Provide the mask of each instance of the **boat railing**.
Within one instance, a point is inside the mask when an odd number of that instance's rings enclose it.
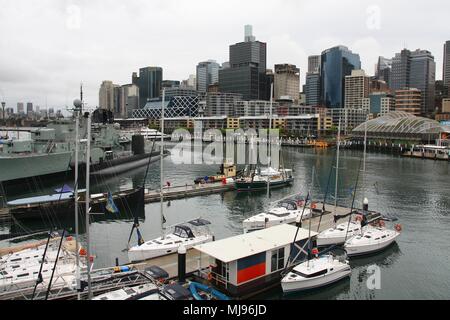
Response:
[[[208,279],[208,280],[211,284],[215,284],[217,286],[222,286],[226,289],[228,289],[228,283],[227,278],[222,275],[215,272],[210,268],[206,268],[208,269],[199,270],[200,276],[201,278]]]

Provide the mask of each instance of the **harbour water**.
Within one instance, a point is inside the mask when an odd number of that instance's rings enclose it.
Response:
[[[342,281],[333,286],[303,294],[283,297],[281,287],[264,294],[263,299],[450,299],[450,257],[448,250],[450,239],[450,163],[415,159],[408,159],[388,154],[370,153],[367,157],[366,170],[360,177],[356,198],[358,208],[365,196],[369,199],[370,208],[398,218],[403,227],[402,235],[394,246],[379,254],[364,258],[351,260],[352,273],[351,279]],[[272,191],[269,200],[265,192],[254,194],[238,194],[234,192],[175,201],[163,204],[168,226],[199,217],[212,221],[211,229],[218,240],[242,233],[242,220],[264,211],[271,202],[295,193],[306,195],[310,188],[315,199],[322,201],[335,157],[334,149],[321,150],[288,148],[282,151],[286,167],[294,167],[295,183],[290,187]],[[91,249],[97,256],[95,267],[106,267],[114,265],[116,256],[122,264],[127,262],[127,254],[122,250],[126,247],[132,224],[132,217],[117,215],[98,219],[90,224]],[[346,150],[341,152],[338,192],[339,204],[351,207],[351,196],[363,152]],[[196,177],[216,174],[219,165],[183,165],[173,164],[169,156],[164,162],[165,182],[175,185],[192,184]],[[106,179],[95,178],[93,192],[115,191],[142,185],[145,167],[119,176]],[[41,223],[22,223],[8,222],[0,226],[0,234],[47,229],[52,226],[73,228],[73,221],[62,221],[50,213],[46,213]],[[146,205],[146,217],[141,222],[141,231],[145,240],[160,236],[160,203]],[[147,188],[158,189],[160,181],[160,165],[156,163],[151,166],[146,184]],[[380,268],[380,289],[368,289],[367,281],[371,279],[373,265]],[[26,194],[9,195],[10,199],[33,195],[33,191]],[[330,183],[330,194],[334,195],[334,171]],[[311,186],[313,165],[316,171],[315,184]],[[42,194],[49,193],[55,186],[40,190]],[[7,241],[1,241],[0,246],[12,245]],[[136,244],[136,235],[132,235],[132,244]],[[36,180],[36,186],[29,186],[36,189],[40,182]],[[81,226],[83,233],[86,226]],[[329,197],[330,202],[335,201]]]

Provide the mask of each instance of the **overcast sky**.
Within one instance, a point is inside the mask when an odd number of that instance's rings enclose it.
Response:
[[[146,66],[162,66],[165,80],[182,80],[195,73],[196,63],[212,58],[220,63],[228,60],[228,46],[244,40],[244,24],[252,24],[256,39],[268,43],[268,69],[277,63],[292,63],[300,67],[302,85],[307,67],[307,57],[339,44],[345,45],[361,56],[362,65],[368,74],[373,74],[378,55],[392,57],[403,48],[429,50],[434,54],[437,65],[436,78],[442,79],[443,42],[450,39],[450,26],[449,22],[450,4],[449,0],[370,0],[317,0],[313,1],[297,0],[126,0],[0,0],[0,99],[15,107],[17,102],[33,102],[37,105],[63,109],[79,96],[79,83],[84,82],[85,100],[89,106],[98,106],[98,91],[102,80],[110,80],[118,84],[130,83],[132,72]]]

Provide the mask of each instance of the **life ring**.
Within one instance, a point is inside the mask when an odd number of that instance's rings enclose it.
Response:
[[[396,224],[395,226],[395,230],[398,232],[401,232],[402,230],[402,226],[400,224]]]

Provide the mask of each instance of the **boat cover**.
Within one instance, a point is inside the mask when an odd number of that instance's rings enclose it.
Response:
[[[41,203],[46,203],[60,201],[67,200],[71,198],[73,198],[73,193],[60,193],[58,194],[41,196],[26,198],[16,200],[7,202],[8,207],[9,206],[20,206],[36,204]]]

